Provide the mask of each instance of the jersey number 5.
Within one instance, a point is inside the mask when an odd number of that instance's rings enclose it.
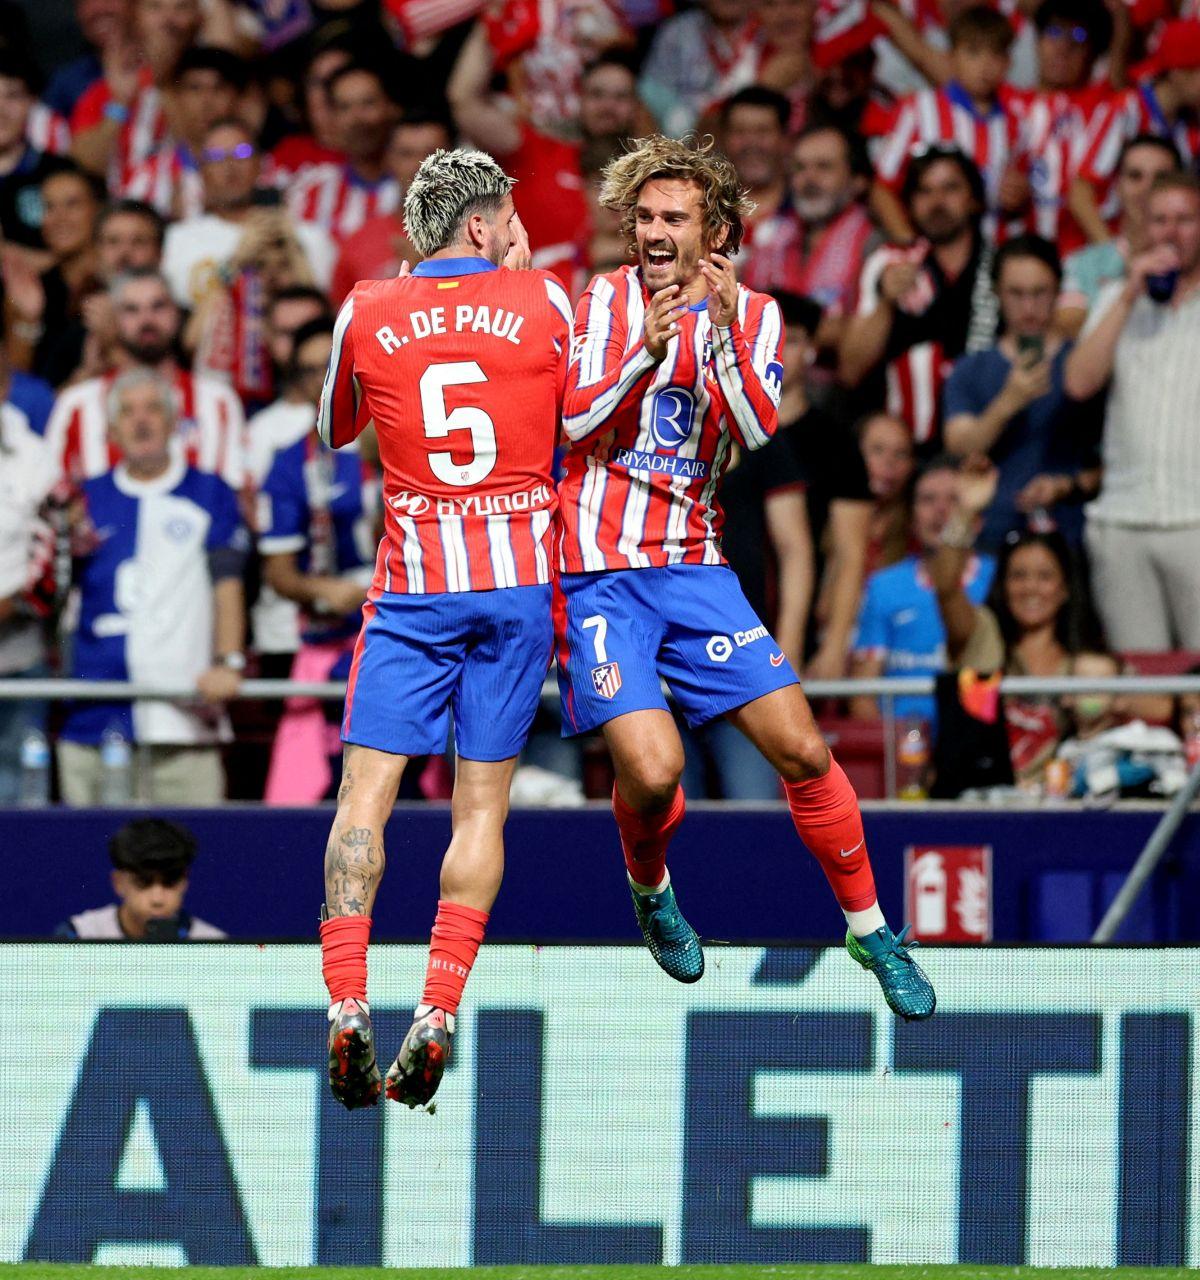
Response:
[[[483,409],[473,406],[459,406],[447,412],[445,393],[447,388],[489,381],[476,361],[463,361],[430,365],[423,373],[419,385],[425,434],[428,439],[446,439],[453,431],[469,431],[474,457],[466,464],[455,462],[450,451],[432,452],[428,455],[429,464],[436,478],[445,484],[459,487],[475,485],[489,475],[496,465],[497,445],[494,423]]]

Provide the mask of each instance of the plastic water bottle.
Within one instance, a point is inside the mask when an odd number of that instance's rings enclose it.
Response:
[[[21,743],[20,763],[19,803],[26,807],[40,807],[48,804],[50,796],[50,748],[46,737],[38,728],[32,727],[26,733]]]
[[[898,797],[903,800],[920,800],[926,798],[926,773],[930,757],[928,734],[924,722],[918,718],[909,717],[901,721],[898,730],[896,761],[897,787]]]
[[[101,803],[106,806],[121,806],[130,804],[132,800],[132,752],[131,745],[118,724],[114,722],[108,725],[101,738],[100,749],[101,776],[100,795]]]
[[[1200,709],[1192,709],[1183,716],[1184,743],[1187,766],[1190,772],[1200,765]]]

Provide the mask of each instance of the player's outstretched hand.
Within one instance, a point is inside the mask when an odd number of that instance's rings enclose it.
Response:
[[[670,285],[654,294],[646,311],[644,325],[644,346],[653,359],[660,361],[664,359],[669,341],[678,335],[680,327],[679,322],[688,310],[688,302],[681,294],[679,285]]]
[[[412,274],[412,266],[406,258],[401,261],[397,276],[399,278],[403,278]]]
[[[733,323],[737,316],[738,298],[736,275],[731,260],[726,256],[714,253],[707,259],[701,259],[699,264],[700,270],[708,286],[708,311],[712,324],[726,328]]]
[[[530,268],[532,264],[532,254],[528,236],[518,214],[514,213],[510,223],[513,235],[513,240],[503,262],[504,267],[511,270],[525,270]]]

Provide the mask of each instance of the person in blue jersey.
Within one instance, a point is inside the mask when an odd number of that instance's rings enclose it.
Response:
[[[914,537],[923,550],[869,576],[860,611],[852,667],[854,677],[934,675],[946,668],[946,637],[928,567],[941,542],[945,525],[958,506],[959,461],[947,454],[931,460],[920,473],[914,489],[912,522]],[[995,561],[988,555],[969,555],[963,573],[963,587],[972,603],[979,604],[986,598],[995,572]],[[932,696],[906,696],[895,699],[896,715],[932,721],[935,713]],[[880,710],[875,699],[856,698],[851,711],[861,718],[877,718]]]
[[[316,430],[314,412],[309,432],[278,450],[259,490],[257,508],[258,543],[264,585],[299,609],[300,644],[290,675],[298,680],[346,679],[374,566],[380,508],[380,481],[377,469],[362,456],[356,443],[337,451],[323,444]],[[275,740],[266,798],[270,803],[313,803],[330,792],[336,775],[326,753],[325,716],[332,713],[335,728],[340,721],[340,707],[291,699]],[[296,332],[290,373],[292,385],[320,384],[331,356],[333,325],[327,320],[314,320]]]
[[[106,402],[112,442],[123,458],[114,468],[82,485],[85,508],[76,530],[81,552],[76,577],[80,607],[70,670],[74,678],[194,686],[195,702],[76,703],[70,707],[57,745],[61,795],[68,804],[86,805],[98,802],[102,778],[101,742],[117,733],[136,745],[134,777],[136,799],[157,804],[208,805],[219,803],[226,790],[218,745],[231,736],[222,705],[237,692],[244,664],[244,604],[242,574],[249,540],[240,522],[236,495],[219,477],[188,466],[176,436],[176,411],[173,385],[152,369],[133,369],[117,377]]]

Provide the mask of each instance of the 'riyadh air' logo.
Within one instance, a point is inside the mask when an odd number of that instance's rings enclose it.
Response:
[[[656,393],[651,409],[650,422],[651,432],[656,443],[661,449],[675,451],[691,436],[695,412],[695,402],[691,393],[685,388],[672,386]]]
[[[424,495],[407,491],[402,491],[387,500],[389,505],[395,510],[411,517],[417,517],[428,511],[430,507],[430,499]]]

